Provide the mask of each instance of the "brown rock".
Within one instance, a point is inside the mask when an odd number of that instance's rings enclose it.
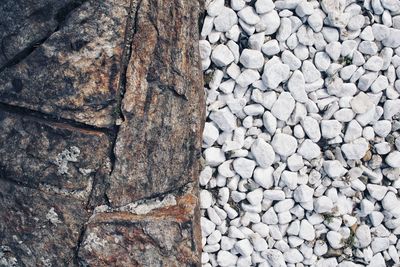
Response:
[[[204,102],[198,50],[198,25],[199,3],[195,1],[173,0],[40,0],[36,1],[6,0],[0,3],[0,143],[0,266],[109,266],[196,266],[200,264],[201,246],[197,180],[201,147],[202,123],[204,116]]]
[[[118,206],[140,199],[150,197],[176,189],[196,180],[199,169],[197,165],[201,143],[200,135],[202,128],[199,122],[204,117],[203,92],[200,87],[202,83],[197,46],[198,39],[197,28],[198,3],[194,1],[142,0],[137,17],[137,31],[133,38],[132,49],[133,53],[127,70],[127,84],[122,107],[122,112],[125,119],[119,131],[115,149],[116,160],[107,194],[112,204]]]
[[[0,179],[0,266],[68,266],[68,264],[72,264],[82,227],[88,216],[84,203],[72,197],[49,193],[34,189],[29,188],[12,182]]]
[[[2,178],[15,181],[31,187],[48,186],[70,191],[84,191],[91,188],[92,182],[107,171],[111,146],[109,139],[105,133],[71,126],[66,124],[47,121],[27,115],[22,115],[0,110],[0,168]]]
[[[87,227],[79,252],[78,259],[81,264],[91,266],[185,266],[198,266],[200,261],[199,257],[201,249],[201,241],[200,226],[194,217],[198,212],[196,207],[197,199],[194,195],[188,193],[179,199],[177,205],[157,209],[143,215],[137,215],[126,212],[98,213],[90,221]]]
[[[2,50],[3,58],[0,68],[0,102],[27,108],[60,117],[71,119],[91,125],[102,127],[109,127],[113,125],[118,114],[119,100],[119,76],[124,45],[124,35],[129,9],[129,0],[81,1],[83,0],[67,1],[44,0],[38,1],[10,1],[0,2],[0,11],[9,9],[16,13],[10,17],[19,17],[18,21],[22,28],[11,26],[15,22],[11,19],[5,19],[4,27],[8,29],[2,39],[4,49]],[[31,12],[35,15],[21,21],[25,13],[18,13],[14,6],[18,7],[25,12]],[[11,52],[5,51],[6,47],[12,49],[17,51]]]

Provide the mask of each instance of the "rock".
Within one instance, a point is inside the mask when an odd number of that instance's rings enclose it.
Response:
[[[214,26],[217,31],[222,32],[226,32],[230,30],[236,23],[237,25],[238,19],[236,13],[231,9],[227,7],[223,7],[219,14],[214,20]]]
[[[289,135],[285,134],[275,134],[271,143],[272,146],[275,152],[282,156],[283,156],[287,157],[291,155],[296,151],[297,147],[297,140],[293,137]]]
[[[264,58],[261,52],[256,50],[248,49],[244,49],[241,54],[240,57],[240,63],[242,63],[244,67],[252,69],[256,69],[261,68],[264,64]]]
[[[323,164],[324,170],[328,175],[329,177],[333,178],[342,177],[347,171],[338,160],[325,160]]]
[[[331,199],[325,196],[322,196],[314,200],[314,208],[316,212],[321,213],[327,213],[331,212],[332,208],[333,208],[333,204]]]
[[[203,134],[203,142],[208,146],[210,146],[218,139],[219,133],[218,129],[211,123],[206,122],[204,127]]]
[[[223,153],[222,149],[214,147],[209,147],[211,148],[207,148],[204,152],[204,156],[206,161],[208,165],[214,167],[219,165],[222,163],[226,160],[224,152]]]
[[[313,142],[317,142],[319,141],[321,137],[321,133],[319,124],[317,120],[309,116],[306,116],[301,122],[301,124],[304,130],[307,135]]]
[[[323,138],[329,139],[337,137],[341,132],[342,128],[342,124],[339,122],[335,120],[322,120],[321,123],[321,134]]]
[[[225,107],[225,108],[215,111],[210,114],[210,118],[216,123],[221,130],[229,132],[235,129],[236,127],[236,119],[234,115],[230,112],[229,108]]]
[[[276,32],[278,29],[280,25],[280,18],[276,10],[272,10],[270,11],[265,13],[260,16],[260,20],[255,26],[256,31],[258,32],[265,31],[265,35],[270,35]]]
[[[241,255],[246,257],[251,255],[253,251],[253,247],[248,239],[242,239],[244,240],[237,241],[234,246],[235,248]]]
[[[272,0],[258,0],[255,2],[255,6],[257,13],[261,14],[269,12],[273,10],[275,6]]]
[[[237,77],[236,82],[238,84],[243,87],[247,87],[248,86],[259,79],[260,77],[260,73],[259,75],[258,71],[251,69],[246,69]]]
[[[307,220],[303,219],[301,222],[300,227],[299,237],[305,240],[309,241],[313,241],[315,238],[315,233],[314,228]]]
[[[263,168],[270,167],[273,162],[275,158],[275,153],[272,147],[263,140],[262,139],[257,139],[252,145],[251,147],[251,151],[258,164]]]
[[[353,159],[355,160],[363,158],[369,147],[369,145],[367,141],[363,138],[359,138],[348,144],[343,144],[341,148],[342,151],[348,159],[352,160]]]
[[[372,101],[370,99],[368,95],[362,92],[360,92],[357,96],[353,97],[353,98],[350,103],[352,108],[355,113],[364,113],[371,109],[374,105]]]
[[[314,192],[314,189],[313,189],[306,185],[299,185],[294,191],[294,192],[293,196],[295,201],[300,203],[312,201]]]
[[[374,253],[377,253],[385,250],[388,249],[389,245],[389,242],[388,238],[377,237],[373,239],[371,243],[371,248]]]
[[[385,196],[388,189],[387,187],[373,184],[368,184],[367,187],[368,191],[373,198],[379,201],[381,201],[384,197]]]
[[[230,64],[230,63],[234,61],[234,57],[231,51],[226,45],[221,44],[219,45],[213,49],[211,56],[211,59],[213,63],[220,67],[226,66]]]
[[[249,25],[253,25],[257,24],[260,20],[260,18],[256,12],[255,11],[253,7],[248,6],[246,7],[245,7],[238,12],[238,15],[243,21]]]
[[[280,60],[276,60],[273,58],[266,63],[264,67],[264,71],[262,77],[262,78],[264,82],[269,88],[274,89],[278,87],[280,83],[288,79],[289,77],[290,70],[289,66],[280,62]]]
[[[282,92],[279,96],[277,100],[273,105],[271,111],[272,115],[276,118],[283,121],[286,121],[290,116],[295,107],[295,101],[289,92]]]
[[[290,249],[286,251],[285,250],[284,255],[285,261],[288,263],[294,264],[295,263],[299,263],[303,261],[304,259],[304,257],[299,250],[295,249]],[[279,266],[277,265],[276,265],[274,266]]]
[[[398,151],[394,151],[390,153],[389,153],[386,158],[385,161],[390,167],[396,168],[400,168],[400,152]]]
[[[273,39],[274,40],[267,41],[267,42],[263,44],[261,49],[264,54],[268,56],[272,56],[278,54],[280,51],[279,44],[277,40]]]
[[[255,182],[261,186],[266,189],[268,189],[272,187],[274,183],[273,175],[274,170],[272,167],[264,168],[257,167],[254,171],[253,178]]]
[[[305,80],[303,75],[299,70],[295,70],[289,80],[287,85],[290,92],[294,99],[299,102],[303,103],[307,102],[308,98],[307,94],[305,90]]]
[[[224,250],[220,250],[217,255],[217,261],[220,266],[232,266],[236,265],[236,264],[238,257],[235,255],[229,252]]]
[[[370,228],[366,225],[361,225],[356,229],[355,234],[355,242],[354,246],[358,248],[364,248],[366,247],[370,244],[372,239],[371,236]]]
[[[321,153],[320,147],[309,139],[305,139],[301,145],[299,146],[298,153],[300,155],[307,160],[310,160],[319,157]]]
[[[330,246],[334,249],[339,249],[343,247],[343,243],[342,240],[343,238],[341,234],[337,232],[333,231],[329,231],[326,236]]]
[[[251,178],[256,164],[253,160],[248,159],[244,158],[239,158],[233,161],[233,167],[236,172],[243,178],[245,179],[247,178]]]

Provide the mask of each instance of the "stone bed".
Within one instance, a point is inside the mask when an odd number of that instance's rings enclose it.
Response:
[[[213,0],[206,2],[200,41],[200,53],[205,82],[207,117],[203,135],[203,152],[205,166],[200,176],[200,199],[203,254],[202,263],[204,267],[215,266],[324,266],[395,266],[399,265],[400,233],[400,201],[398,197],[400,186],[400,0],[327,0],[317,1],[295,0]]]

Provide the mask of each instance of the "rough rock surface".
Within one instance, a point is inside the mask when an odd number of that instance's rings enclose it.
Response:
[[[0,266],[192,266],[200,264],[201,234],[199,217],[197,176],[199,171],[202,126],[201,122],[204,118],[204,104],[198,46],[198,27],[199,3],[195,1],[137,0],[67,0],[11,1],[0,2]]]

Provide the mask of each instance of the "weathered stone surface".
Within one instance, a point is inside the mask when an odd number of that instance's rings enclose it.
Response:
[[[113,266],[196,266],[200,264],[201,246],[197,177],[199,173],[199,166],[204,109],[203,84],[198,52],[198,27],[199,3],[195,1],[173,0],[62,0],[14,1],[0,1],[0,163],[0,266]]]
[[[106,127],[113,125],[118,116],[119,98],[119,87],[122,55],[124,48],[124,34],[130,5],[128,0],[115,0],[93,1],[73,0],[10,1],[0,2],[0,25],[8,30],[1,31],[2,45],[0,65],[0,102],[24,107],[60,117],[71,119],[91,125]]]
[[[39,190],[21,186],[12,182],[0,179],[0,266],[65,266],[72,265],[82,226],[87,219],[88,215],[83,202],[74,198],[51,193],[43,192]]]
[[[111,203],[117,207],[139,199],[149,197],[181,187],[186,184],[195,180],[198,172],[197,161],[201,145],[198,133],[202,132],[199,120],[202,120],[204,107],[198,104],[203,102],[200,86],[202,77],[199,66],[197,44],[198,37],[197,21],[198,3],[190,1],[142,0],[139,10],[137,19],[137,31],[133,39],[132,48],[133,53],[127,70],[127,86],[122,104],[122,112],[125,119],[120,128],[115,148],[116,162],[107,193]]]
[[[199,255],[201,240],[200,226],[194,217],[196,213],[197,198],[189,192],[189,193],[178,198],[177,205],[160,208],[143,215],[138,215],[126,212],[99,213],[92,217],[87,227],[78,256],[79,262],[85,266],[195,266],[199,265]]]
[[[101,132],[79,128],[65,124],[46,121],[32,116],[25,116],[0,110],[0,172],[1,178],[16,181],[31,187],[48,186],[55,187],[64,190],[77,192],[90,190],[93,181],[100,176],[106,174],[110,163],[109,157],[111,148],[111,144],[107,135]]]

